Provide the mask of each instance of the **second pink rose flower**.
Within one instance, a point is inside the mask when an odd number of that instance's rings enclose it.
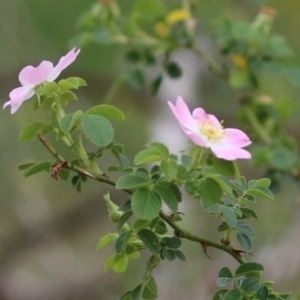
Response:
[[[238,159],[250,159],[251,155],[248,151],[242,148],[251,144],[251,141],[245,133],[239,129],[229,128],[224,129],[222,125],[214,115],[208,114],[201,108],[196,108],[191,114],[186,104],[182,98],[178,97],[175,105],[171,102],[168,103],[173,113],[177,119],[181,128],[185,135],[197,145],[211,149],[214,154],[219,158],[232,161]]]

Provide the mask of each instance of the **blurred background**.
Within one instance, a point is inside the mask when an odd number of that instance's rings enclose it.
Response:
[[[126,291],[136,286],[143,275],[143,268],[148,255],[144,253],[143,260],[132,261],[126,274],[103,273],[104,262],[110,255],[111,245],[100,251],[95,251],[99,238],[108,232],[116,232],[116,225],[109,222],[102,196],[109,189],[112,200],[121,205],[126,199],[126,195],[117,192],[105,185],[90,181],[85,184],[81,194],[77,193],[69,182],[55,181],[46,173],[24,179],[16,167],[21,163],[53,159],[38,141],[31,143],[18,143],[20,128],[33,122],[48,118],[47,114],[33,111],[32,104],[28,100],[16,114],[10,115],[9,108],[1,112],[0,125],[0,300],[56,300],[77,299],[102,300],[118,299]],[[165,80],[158,94],[154,98],[147,88],[139,91],[125,86],[113,97],[112,103],[125,112],[126,120],[121,123],[115,122],[116,140],[125,144],[125,151],[130,159],[151,140],[165,142],[175,153],[187,147],[187,141],[180,131],[166,104],[180,95],[193,107],[201,106],[225,120],[227,126],[234,126],[237,104],[221,79],[210,72],[201,60],[189,51],[177,51],[174,56],[184,70],[184,76],[177,80]],[[37,66],[43,59],[56,63],[70,48],[70,40],[76,33],[76,23],[81,14],[91,8],[95,0],[0,0],[0,103],[7,101],[9,92],[19,86],[18,75],[23,67],[29,65]],[[256,237],[252,253],[255,261],[262,262],[265,266],[264,279],[276,281],[275,287],[279,292],[300,291],[300,201],[298,184],[284,179],[273,203],[264,200],[259,203],[258,215],[267,217],[254,222]],[[210,261],[199,246],[185,240],[182,245],[188,261],[163,262],[154,273],[159,289],[159,299],[209,299],[217,288],[216,279],[219,269],[225,265],[236,268],[238,264],[224,253],[209,248]],[[80,101],[67,107],[71,111],[79,107],[83,110],[102,102],[112,82],[125,68],[123,61],[124,48],[115,46],[101,46],[92,43],[83,48],[78,58],[60,77],[77,76],[85,79],[89,86],[77,92]],[[207,53],[214,53],[213,46],[209,39],[214,27],[214,21],[221,16],[227,16],[235,20],[252,20],[259,10],[250,0],[204,0],[196,13],[199,21],[200,35],[199,40]],[[278,11],[274,30],[286,37],[299,59],[300,51],[299,29],[300,25],[300,1],[271,0],[265,3]],[[299,141],[299,89],[292,86],[283,78],[265,78],[263,87],[274,97],[292,99],[294,113],[287,130]],[[215,232],[218,221],[199,210],[200,205],[186,196],[180,209],[187,217],[181,224],[186,228],[196,228],[198,234],[220,238]],[[264,168],[253,168],[250,162],[240,162],[242,169],[248,179],[264,175]],[[129,11],[134,0],[119,1],[124,10]],[[159,71],[150,68],[148,76]],[[196,209],[200,211],[198,216],[192,212]]]

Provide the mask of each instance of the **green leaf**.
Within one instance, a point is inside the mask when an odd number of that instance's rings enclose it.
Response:
[[[121,296],[122,297],[118,300],[132,300],[132,291],[128,291],[130,292],[127,292]]]
[[[161,182],[157,182],[154,186],[154,189],[157,193],[167,205],[170,209],[172,212],[176,213],[178,209],[178,203],[181,199],[181,195],[180,191],[176,185],[172,183],[164,181],[159,181]]]
[[[252,242],[248,235],[247,235],[243,233],[238,232],[236,235],[237,239],[239,243],[243,248],[244,249],[249,253],[251,251],[252,247]]]
[[[193,179],[189,179],[187,180],[186,180],[184,185],[186,192],[190,195],[194,197],[199,194],[201,186],[201,184],[200,180]]]
[[[249,294],[250,293],[252,293],[258,291],[260,288],[261,287],[260,280],[254,277],[248,277],[250,278],[246,278],[242,283],[241,287],[244,291],[245,292]]]
[[[80,110],[79,110],[74,113],[71,113],[67,114],[61,119],[59,124],[60,128],[63,132],[67,134],[68,133],[74,128],[76,124],[83,116],[83,112]]]
[[[77,88],[81,86],[85,86],[87,85],[86,82],[82,79],[78,77],[71,77],[69,78],[60,80],[58,83],[58,84],[60,88],[65,90],[72,89],[79,89]]]
[[[49,171],[51,166],[51,162],[40,162],[42,163],[37,163],[33,165],[32,165],[25,170],[23,174],[24,178],[26,178],[37,173],[44,171]]]
[[[141,284],[137,286],[132,292],[132,300],[141,300],[142,284]]]
[[[113,265],[112,267],[115,273],[122,273],[126,271],[128,264],[128,259],[127,255],[123,254],[124,255],[116,255],[114,261]]]
[[[212,300],[219,300],[223,299],[224,296],[228,290],[229,289],[221,289],[214,293]]]
[[[294,167],[294,165],[299,163],[299,158],[294,151],[282,146],[278,147],[277,147],[271,151],[270,152],[268,156],[268,164],[272,167],[281,171],[287,171]]]
[[[168,231],[167,227],[164,221],[160,219],[156,222],[154,223],[156,224],[154,228],[155,232],[161,235],[163,235],[167,233]]]
[[[131,205],[134,213],[138,218],[146,220],[150,220],[156,218],[158,215],[161,209],[161,204],[162,206],[161,200],[157,194],[153,191],[151,191],[145,188],[140,188],[134,193],[131,199]]]
[[[47,124],[43,126],[39,131],[40,134],[43,135],[44,135],[54,130],[55,127],[51,124]]]
[[[153,277],[151,275],[148,279],[146,284],[144,288],[142,293],[142,297],[147,300],[153,300],[157,298],[158,296],[157,285]]]
[[[224,287],[230,283],[233,279],[233,275],[228,267],[223,267],[219,272],[217,281],[217,285],[221,287]]]
[[[165,176],[169,179],[174,179],[176,176],[178,171],[178,167],[177,163],[173,160],[171,159],[167,159],[169,160],[163,160],[160,165],[161,167],[161,169]]]
[[[58,86],[56,82],[50,82],[45,85],[44,85],[40,91],[38,91],[39,93],[39,95],[44,95],[53,93],[58,91]]]
[[[115,249],[117,254],[122,254],[125,249],[126,245],[132,234],[132,230],[128,230],[121,234],[116,241],[115,245]]]
[[[245,191],[247,188],[246,181],[244,177],[243,176],[238,179],[232,180],[230,181],[234,186],[242,191]]]
[[[220,207],[219,205],[222,192],[220,187],[216,181],[210,178],[206,178],[201,180],[201,203],[204,210],[208,212],[214,212],[212,213],[218,212],[220,211]]]
[[[227,292],[226,293],[224,296],[222,300],[242,300],[243,298],[243,296],[240,291],[236,290],[231,290]]]
[[[133,228],[137,231],[138,231],[145,228],[149,227],[152,222],[152,220],[145,220],[139,219],[133,224]]]
[[[169,248],[176,249],[180,247],[182,242],[180,238],[174,236],[172,237],[164,237],[161,242],[163,246],[165,246]]]
[[[82,125],[83,131],[85,135],[91,142],[100,147],[104,147],[111,143],[113,140],[114,134],[114,130],[110,122],[105,118],[101,116],[97,115],[85,115],[82,119]]]
[[[191,156],[184,154],[181,156],[181,161],[183,165],[183,166],[188,167],[193,163],[193,160]]]
[[[163,249],[161,254],[163,258],[166,258],[167,260],[172,261],[176,258],[176,255],[174,251],[170,249]]]
[[[49,97],[43,96],[42,99],[40,106],[40,107],[42,110],[46,110],[51,107],[56,100],[56,98],[54,97],[47,96]]]
[[[167,62],[165,65],[165,69],[169,76],[174,79],[180,78],[182,74],[182,71],[179,65],[175,62]]]
[[[248,219],[253,218],[258,219],[258,217],[256,213],[256,212],[251,209],[247,208],[240,208],[241,212],[242,212],[243,216],[244,217]]]
[[[133,11],[138,13],[141,15],[146,17],[150,15],[151,16],[155,16],[157,17],[165,15],[166,9],[165,3],[162,2],[158,0],[141,0],[136,2],[135,3]]]
[[[133,214],[133,213],[131,210],[126,212],[118,219],[117,226],[118,224],[118,230],[121,230],[124,224],[130,219]]]
[[[19,137],[19,141],[22,142],[27,142],[35,140],[37,137],[37,135],[42,127],[46,125],[44,122],[40,122],[38,123],[34,123],[27,126],[22,129]]]
[[[169,150],[165,145],[159,142],[151,142],[146,145],[149,147],[162,158],[164,159],[168,159],[170,155]]]
[[[290,67],[286,68],[286,71],[289,78],[293,85],[297,86],[298,88],[300,85],[300,69],[296,67]]]
[[[251,188],[247,190],[247,194],[251,194],[250,195],[263,197],[268,199],[273,200],[273,195],[271,191],[267,188],[263,186],[252,186]]]
[[[135,49],[131,49],[126,52],[125,57],[127,61],[134,64],[140,62],[142,58],[142,54],[139,50]]]
[[[101,237],[97,245],[96,249],[99,250],[109,243],[115,240],[119,237],[119,234],[117,233],[107,233],[105,236]]]
[[[268,288],[265,286],[261,286],[259,290],[257,291],[256,298],[260,300],[267,300],[268,296]]]
[[[60,102],[64,104],[67,104],[68,102],[74,100],[72,101],[76,101],[78,100],[77,95],[72,92],[68,90],[64,92],[60,95]]]
[[[255,232],[254,231],[251,227],[247,225],[243,222],[242,221],[238,221],[235,227],[237,230],[237,231],[245,234],[248,235],[248,236],[253,238],[255,236]]]
[[[144,88],[146,83],[143,72],[137,68],[129,73],[129,77],[128,79],[129,83],[132,87],[136,89],[140,89]]]
[[[134,164],[137,165],[143,164],[156,161],[161,161],[163,158],[155,152],[152,150],[143,150],[136,155],[134,159]]]
[[[183,252],[179,250],[174,250],[174,252],[177,258],[182,261],[186,261],[186,258]]]
[[[226,206],[221,206],[221,210],[224,218],[226,222],[230,228],[234,228],[236,226],[237,222],[237,218],[233,210],[230,208]]]
[[[143,242],[150,251],[155,255],[159,255],[161,249],[159,240],[156,234],[151,231],[152,230],[147,229],[143,229],[138,232],[138,235]]]
[[[116,188],[119,189],[133,189],[141,187],[146,187],[151,185],[153,183],[152,182],[149,176],[145,174],[140,172],[136,172],[136,173],[129,174],[121,176],[117,181],[116,184]]]
[[[236,169],[235,162],[221,159],[214,157],[213,160],[213,166],[217,173],[218,173],[225,176],[235,176],[236,174]]]
[[[258,180],[250,180],[248,183],[248,188],[250,188],[254,186],[262,186],[267,188],[270,187],[271,183],[271,180],[268,178],[262,178]]]
[[[18,171],[26,170],[28,168],[36,164],[37,163],[24,163],[26,164],[22,164],[18,165]]]
[[[113,268],[114,272],[117,273],[122,273],[126,271],[128,264],[128,259],[127,255],[123,254],[124,255],[113,254],[105,263],[104,268],[104,272],[108,271],[109,269]]]
[[[110,269],[112,268],[116,255],[115,253],[114,255],[113,255],[107,259],[104,265],[104,270],[102,271],[106,272]]]
[[[157,93],[158,92],[163,80],[163,77],[164,76],[160,75],[156,77],[154,81],[153,81],[151,85],[151,89],[153,94],[156,95]]]
[[[246,88],[250,83],[249,77],[247,72],[243,70],[233,70],[230,74],[229,83],[232,88],[236,90],[243,89],[241,88]]]
[[[123,120],[125,119],[125,116],[123,112],[117,108],[116,107],[104,104],[100,105],[98,105],[89,109],[86,113],[86,115],[101,115],[102,117],[114,119]]]
[[[235,272],[235,276],[237,277],[238,276],[247,275],[247,274],[255,271],[259,271],[260,272],[264,270],[264,266],[258,263],[252,262],[247,262],[249,263],[245,263],[239,266]]]

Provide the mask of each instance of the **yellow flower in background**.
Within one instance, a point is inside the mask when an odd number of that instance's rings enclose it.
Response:
[[[245,57],[239,54],[233,54],[232,57],[233,62],[237,68],[241,69],[242,70],[248,70],[248,65],[247,61]]]
[[[156,23],[154,27],[154,30],[157,36],[161,38],[165,38],[169,36],[171,30],[170,26],[165,23],[165,22],[160,21]]]
[[[182,9],[175,9],[177,10],[172,10],[166,17],[166,23],[171,25],[175,23],[182,22],[190,18],[190,14],[186,11]]]

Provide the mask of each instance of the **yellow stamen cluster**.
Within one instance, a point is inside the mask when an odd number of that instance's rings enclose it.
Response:
[[[198,127],[199,133],[204,135],[209,141],[216,141],[220,140],[225,137],[225,132],[222,125],[221,124],[217,126],[208,121],[204,121],[206,122],[198,122]]]

